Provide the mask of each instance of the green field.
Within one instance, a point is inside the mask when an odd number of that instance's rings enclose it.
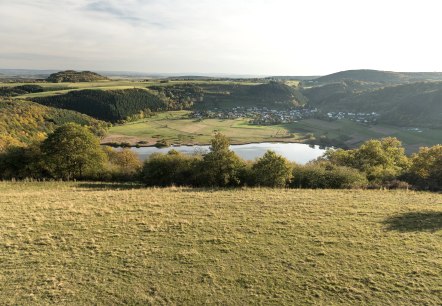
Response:
[[[231,139],[232,143],[243,143],[267,141],[285,141],[289,142],[302,141],[298,135],[289,133],[283,126],[260,126],[250,125],[247,119],[208,119],[200,120],[189,118],[190,111],[178,111],[158,114],[150,118],[135,122],[115,126],[110,129],[109,133],[109,137],[105,138],[103,142],[110,142],[114,139],[131,142],[140,140],[151,141],[157,139],[164,139],[177,144],[205,144],[209,143],[215,132],[221,132]]]
[[[0,302],[6,305],[50,304],[84,305],[144,304],[185,305],[213,304],[338,305],[440,305],[442,301],[442,194],[406,191],[308,190],[261,189],[205,190],[180,188],[148,189],[132,186],[85,183],[4,183],[0,184],[0,222],[2,230],[0,234]]]
[[[293,123],[268,126],[249,125],[248,119],[211,119],[197,120],[188,118],[189,111],[177,111],[158,114],[150,118],[135,122],[115,126],[110,129],[108,137],[103,142],[110,142],[117,140],[121,142],[128,142],[134,144],[139,141],[155,142],[156,139],[164,139],[177,144],[208,144],[215,131],[220,131],[231,139],[232,143],[267,142],[304,142],[310,132],[317,140],[324,136],[336,143],[342,142],[351,147],[359,146],[365,140],[390,136],[397,137],[402,140],[408,152],[414,152],[421,146],[430,146],[440,143],[442,138],[442,130],[428,129],[422,129],[421,133],[410,131],[405,128],[384,125],[366,126],[345,120],[335,121],[326,121],[314,119],[303,120]]]
[[[179,80],[169,81],[166,83],[162,83],[161,80],[142,81],[126,80],[109,80],[105,81],[92,82],[58,83],[39,82],[31,83],[4,83],[0,82],[0,87],[9,87],[18,86],[26,84],[38,85],[51,90],[43,92],[27,94],[13,97],[16,98],[26,98],[48,96],[68,93],[69,91],[90,89],[105,90],[130,89],[131,88],[145,88],[153,85],[168,86],[180,84],[185,84],[189,83],[196,84],[225,85],[239,84],[244,85],[255,85],[260,83],[258,83],[243,81],[226,81],[190,80],[192,81],[184,80]]]

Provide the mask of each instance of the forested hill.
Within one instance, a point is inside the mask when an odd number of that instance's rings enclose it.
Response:
[[[44,139],[48,133],[52,132],[58,126],[70,122],[74,122],[83,125],[90,126],[96,135],[103,135],[107,127],[106,123],[77,112],[66,110],[47,107],[30,101],[18,100],[0,100],[0,151],[12,145],[23,145]]]
[[[101,75],[94,72],[89,71],[85,71],[79,72],[71,70],[67,70],[51,74],[46,80],[49,82],[59,83],[64,82],[91,82],[98,81],[107,80],[107,78]]]
[[[321,96],[315,91],[316,95],[312,95],[313,89],[305,93],[309,98],[310,105],[317,107],[324,111],[367,112],[376,112],[381,115],[380,121],[391,124],[402,126],[435,127],[442,128],[442,82],[419,82],[415,83],[386,87],[372,91],[367,91],[358,93],[352,92],[345,93],[343,90],[335,90],[335,95],[331,89],[328,92],[330,96]]]
[[[433,80],[438,80],[442,81],[442,73],[436,72],[420,72],[418,73],[402,72],[380,71],[376,70],[347,70],[320,77],[311,81],[314,83],[333,83],[340,82],[344,80],[353,80],[367,82],[390,84],[401,84],[409,82],[426,81]]]
[[[60,108],[74,110],[88,115],[98,119],[113,122],[125,120],[132,116],[147,112],[173,110],[188,108],[192,105],[183,100],[182,103],[162,97],[144,89],[127,89],[125,90],[110,90],[106,91],[100,90],[87,90],[73,91],[63,95],[52,96],[33,98],[33,101],[45,105]]]
[[[259,100],[264,101],[273,101],[278,104],[279,103],[286,104],[289,106],[297,106],[304,105],[307,101],[306,97],[300,92],[296,89],[292,87],[279,82],[271,82],[267,84],[263,84],[255,86],[251,86],[249,92],[252,97]]]
[[[266,107],[272,109],[289,108],[306,104],[307,98],[297,89],[282,83],[272,82],[256,85],[225,84],[201,85],[203,96],[200,103],[195,103],[194,107],[200,109],[230,109],[233,107]]]
[[[41,92],[45,91],[43,87],[39,85],[29,84],[24,84],[26,85],[10,86],[4,87],[0,87],[0,96],[4,97],[8,97],[27,94],[30,93],[34,93]]]

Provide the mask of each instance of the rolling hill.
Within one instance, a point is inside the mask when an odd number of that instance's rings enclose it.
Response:
[[[420,82],[386,87],[377,90],[361,92],[344,91],[341,87],[334,85],[333,89],[324,86],[323,91],[330,89],[321,96],[320,88],[315,90],[311,89],[305,93],[309,98],[310,105],[320,108],[322,111],[369,112],[376,112],[380,114],[380,122],[402,126],[410,126],[425,127],[442,128],[442,82]]]
[[[230,84],[218,85],[202,85],[204,97],[201,103],[195,103],[194,107],[198,109],[230,109],[234,107],[265,107],[273,109],[280,109],[303,105],[307,102],[307,98],[297,89],[282,83],[270,81],[269,83],[248,85]]]
[[[415,73],[411,72],[397,72],[387,71],[371,70],[366,69],[362,70],[351,70],[343,71],[320,77],[311,81],[314,83],[331,83],[340,82],[346,80],[353,80],[365,82],[381,83],[386,84],[401,84],[411,82],[425,81],[434,80],[438,80],[442,81],[442,73],[436,72],[419,72]]]
[[[30,93],[44,92],[44,88],[42,86],[38,85],[20,85],[18,86],[12,86],[0,87],[0,96],[6,97],[22,95]]]
[[[67,70],[51,74],[46,80],[46,81],[55,83],[68,82],[90,82],[106,80],[108,78],[101,75],[94,72],[89,71],[85,71],[79,72],[71,70]]]
[[[46,137],[47,133],[51,132],[58,126],[69,122],[73,122],[84,125],[91,126],[93,131],[97,134],[103,134],[108,125],[103,122],[82,114],[73,111],[54,108],[41,105],[30,101],[18,100],[0,100],[0,151],[12,145],[17,145],[19,146],[28,144],[34,141],[42,140]]]

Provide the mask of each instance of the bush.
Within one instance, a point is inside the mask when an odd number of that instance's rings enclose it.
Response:
[[[149,186],[169,186],[173,185],[182,186],[189,186],[194,185],[195,170],[199,161],[198,157],[188,156],[180,153],[172,149],[168,154],[162,154],[158,153],[152,154],[148,160],[146,160],[143,166],[141,177],[142,182]]]
[[[364,174],[355,169],[347,167],[334,165],[327,163],[312,163],[314,164],[300,165],[295,165],[293,172],[293,179],[290,186],[296,188],[314,188],[312,189],[321,188],[339,189],[350,188],[363,188],[367,187],[368,181]]]
[[[39,144],[37,143],[26,147],[10,147],[4,152],[0,154],[0,178],[9,180],[12,179],[17,179],[21,180],[29,178],[37,179],[49,176],[42,161],[42,156]]]
[[[124,149],[120,151],[116,151],[110,147],[104,147],[103,149],[107,156],[109,162],[101,176],[106,180],[117,181],[138,181],[140,172],[142,164],[137,154],[129,149]]]
[[[442,190],[442,145],[437,145],[432,147],[424,147],[420,148],[419,152],[412,156],[412,164],[409,171],[406,176],[408,181],[412,183],[418,187],[418,188],[432,190]]]
[[[376,184],[382,185],[396,179],[408,170],[410,163],[399,140],[392,137],[388,137],[380,140],[370,140],[363,143],[359,148],[351,150],[329,150],[324,157],[332,163],[332,164],[354,168],[365,173],[369,181]]]

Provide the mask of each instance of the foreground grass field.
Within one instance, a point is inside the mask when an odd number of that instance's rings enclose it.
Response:
[[[250,189],[224,190],[204,190],[179,188],[147,189],[138,187],[87,183],[0,183],[0,298],[1,304],[162,304],[274,304],[285,305],[302,304],[441,305],[442,298],[442,195],[407,191],[347,191]]]

